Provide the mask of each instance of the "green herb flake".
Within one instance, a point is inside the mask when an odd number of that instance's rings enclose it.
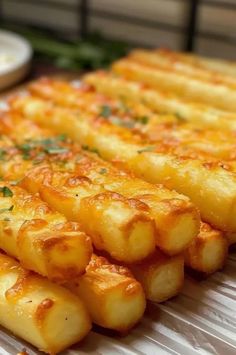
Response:
[[[93,148],[91,148],[87,145],[82,145],[82,149],[83,149],[90,152],[95,153],[99,155],[100,154],[98,150],[99,149]]]
[[[59,141],[63,141],[63,142],[67,140],[67,135],[66,134],[62,134],[58,136],[57,137],[58,142]]]
[[[124,100],[122,100],[121,102],[120,100],[119,106],[120,110],[121,110],[125,113],[127,114],[131,112],[130,108],[127,106]]]
[[[144,147],[144,148],[137,151],[139,154],[146,152],[150,152],[155,150],[155,147],[153,146],[146,146],[148,147]]]
[[[4,197],[11,197],[13,196],[13,192],[6,186],[2,187],[0,187],[0,192],[2,192]]]
[[[127,120],[122,119],[122,118],[117,117],[113,117],[108,121],[115,125],[123,127],[130,129],[132,129],[135,125],[135,121]]]
[[[24,160],[29,160],[30,158],[30,153],[32,148],[30,144],[28,143],[24,143],[20,145],[15,146],[22,152],[22,156]]]
[[[178,120],[182,122],[186,122],[186,120],[180,113],[176,112],[175,115]]]
[[[5,159],[6,151],[4,149],[0,149],[0,160],[4,160]]]
[[[105,118],[107,118],[112,114],[111,107],[107,105],[103,105],[101,108],[100,115],[101,116]]]
[[[68,149],[67,148],[59,147],[47,147],[49,148],[45,148],[45,152],[49,154],[60,154],[67,153],[68,151]]]
[[[0,209],[0,213],[4,213],[7,212],[12,211],[14,207],[14,205],[12,205],[8,208],[6,208]]]
[[[149,117],[147,116],[140,116],[136,118],[137,121],[144,125],[148,123],[149,119]]]
[[[100,174],[106,174],[107,173],[107,169],[105,168],[101,168],[99,171]]]

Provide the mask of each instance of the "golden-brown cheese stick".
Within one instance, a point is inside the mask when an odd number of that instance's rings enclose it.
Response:
[[[171,257],[167,256],[157,249],[153,255],[149,257],[145,260],[139,263],[131,265],[130,268],[133,273],[135,277],[142,285],[144,289],[146,297],[148,300],[156,302],[163,302],[177,295],[180,291],[183,285],[184,279],[184,260],[183,256],[179,255]]]
[[[78,162],[72,167],[74,160],[74,155],[70,155],[70,170],[73,170],[75,176],[87,177],[89,179],[82,179],[84,190],[90,182],[91,187],[101,185],[108,191],[114,192],[109,196],[115,196],[117,193],[127,198],[130,204],[134,207],[135,205],[141,209],[155,221],[156,227],[156,243],[160,249],[170,255],[174,255],[183,251],[197,234],[199,226],[199,218],[197,210],[187,198],[167,189],[162,186],[153,186],[131,175],[126,174],[112,167],[111,164],[106,163],[100,159],[96,159],[93,154],[84,153],[80,158]],[[39,175],[45,175],[42,171],[27,177],[27,179],[35,179]],[[59,201],[55,201],[53,206],[58,209]],[[76,216],[71,216],[71,209],[69,210],[70,215],[66,214],[68,218],[76,218]],[[63,186],[61,182],[53,186]],[[31,186],[31,191],[39,191],[35,189]],[[49,198],[44,196],[41,191],[42,198]],[[80,222],[83,215],[80,212]],[[97,248],[101,249],[97,243]],[[88,233],[92,234],[91,229]],[[24,186],[29,189],[29,186]],[[67,192],[69,187],[67,186]]]
[[[149,212],[156,222],[156,227],[158,232],[157,237],[157,245],[168,254],[174,254],[183,250],[189,244],[192,234],[186,233],[181,222],[181,214],[185,219],[185,225],[187,229],[186,216],[190,207],[188,200],[184,201],[183,198],[179,199],[179,195],[173,191],[169,191],[161,186],[152,185],[131,175],[117,169],[110,164],[90,153],[86,153],[79,159],[79,164],[73,167],[77,172],[80,175],[89,177],[92,181],[101,183],[109,190],[118,192],[130,198],[137,198],[149,206]],[[12,121],[16,123],[16,129],[3,132],[13,136],[18,133],[22,140],[24,135],[24,129],[26,126],[26,120]],[[42,131],[45,134],[44,130],[37,127],[37,136],[42,137]],[[5,136],[3,135],[0,143],[10,143],[5,141]],[[28,121],[28,126],[30,129],[30,125],[36,125],[32,122]],[[71,156],[70,163],[72,167],[73,160]],[[27,161],[22,161],[22,166]],[[36,132],[36,127],[34,127],[34,132]],[[1,165],[6,165],[3,161]],[[202,250],[198,248],[198,253]],[[196,250],[195,257],[196,259]]]
[[[236,209],[236,178],[234,174],[220,167],[209,164],[204,165],[202,161],[198,160],[179,158],[174,155],[159,152],[155,152],[155,147],[143,145],[132,133],[121,127],[115,127],[107,123],[100,121],[98,126],[94,124],[97,119],[85,114],[81,115],[72,111],[59,108],[52,108],[50,104],[41,100],[26,99],[15,102],[26,117],[34,120],[44,125],[49,126],[59,132],[68,134],[71,138],[98,150],[101,156],[108,160],[119,159],[128,169],[132,171],[138,176],[152,183],[163,183],[168,188],[174,189],[181,193],[186,194],[195,204],[199,209],[203,220],[211,224],[216,228],[226,231],[236,231],[236,221],[235,217]]]
[[[136,82],[127,80],[122,77],[118,77],[108,72],[97,72],[95,73],[88,74],[84,77],[84,81],[88,84],[93,86],[97,91],[110,97],[117,98],[121,97],[124,100],[133,100],[137,102],[141,102],[149,107],[153,110],[159,113],[170,113],[177,116],[180,119],[185,120],[199,126],[232,130],[236,131],[236,114],[232,112],[228,112],[217,109],[212,106],[210,106],[183,99],[172,93],[159,90],[154,90],[145,87],[141,84]]]
[[[200,158],[202,154],[205,159],[207,154],[209,154],[209,158],[214,157],[226,160],[235,158],[235,150],[236,146],[235,139],[235,132],[231,132],[223,130],[215,130],[197,127],[190,123],[184,122],[176,116],[154,114],[151,110],[144,110],[142,106],[133,104],[128,101],[125,102],[126,112],[122,106],[123,100],[113,101],[105,98],[102,105],[100,96],[87,89],[85,93],[83,88],[77,89],[73,87],[70,83],[46,79],[35,82],[30,86],[38,95],[44,97],[46,92],[48,98],[56,103],[69,107],[76,107],[86,112],[101,116],[102,110],[105,104],[108,111],[105,119],[115,125],[124,126],[140,134],[143,139],[155,144],[166,147],[169,151],[181,156],[192,156],[197,154]],[[93,95],[92,106],[87,98],[88,94]],[[79,104],[83,100],[83,107]],[[140,117],[144,119],[143,124]]]
[[[228,243],[227,239],[222,232],[214,229],[209,225],[202,222],[199,235],[192,243],[185,252],[184,256],[185,258],[185,265],[194,270],[206,274],[210,274],[215,272],[223,267],[225,263],[228,252]]]
[[[79,221],[84,230],[91,236],[94,246],[99,250],[105,250],[115,259],[129,263],[140,260],[152,253],[155,248],[155,226],[153,220],[147,215],[148,206],[138,200],[126,198],[120,194],[101,189],[101,185],[93,184],[89,178],[70,173],[56,172],[46,167],[39,167],[28,172],[22,181],[22,186],[33,193],[38,192],[43,200],[47,202],[50,206],[62,213],[70,220]]]
[[[172,255],[182,252],[189,244],[198,232],[199,226],[199,217],[196,209],[187,197],[180,195],[161,186],[154,186],[120,170],[114,167],[111,164],[99,159],[95,154],[79,152],[80,159],[76,163],[77,157],[74,151],[69,157],[69,169],[77,176],[87,177],[87,184],[90,180],[94,184],[101,184],[109,191],[120,194],[126,197],[130,203],[133,201],[133,207],[135,201],[141,207],[145,208],[145,213],[152,218],[155,222],[156,231],[155,236],[155,242],[158,247],[167,254]],[[11,149],[13,142],[8,139],[6,140],[3,134],[0,143],[0,149],[4,149],[4,159],[0,167],[0,174],[5,177],[12,179],[22,179],[32,167],[32,161],[28,159],[24,160],[21,153]],[[61,168],[65,158],[63,153],[62,155],[57,155],[56,164],[54,160],[53,168]],[[7,133],[14,136],[17,131],[21,137],[25,134],[21,130],[21,124],[19,121],[16,129]],[[70,208],[66,213],[67,217],[71,219],[78,219],[78,216],[72,215],[72,211]],[[32,181],[29,188],[31,192],[38,192],[38,187],[33,186]],[[57,183],[54,187],[61,190],[61,184]],[[60,205],[58,201],[58,204],[54,203],[54,207],[58,209]],[[67,164],[63,167],[67,170]],[[41,170],[43,176],[45,170]],[[24,141],[20,140],[22,146]],[[29,173],[27,178],[29,182]],[[72,145],[70,150],[73,151]],[[68,188],[66,188],[67,193],[68,195]],[[33,178],[35,181],[35,173]],[[17,170],[14,169],[17,165]]]
[[[77,171],[81,174],[90,169],[89,177],[94,181],[98,181],[104,185],[108,190],[115,191],[125,196],[133,199],[137,199],[148,206],[148,213],[155,221],[157,233],[156,238],[156,245],[168,255],[175,255],[185,250],[197,234],[199,229],[199,217],[197,211],[189,200],[183,196],[173,191],[166,189],[161,185],[153,185],[135,177],[131,174],[128,174],[113,167],[108,163],[106,163],[99,158],[94,158],[92,160],[85,156],[80,162]]]
[[[184,75],[184,76],[212,83],[225,85],[230,88],[235,89],[236,87],[236,78],[230,76],[224,75],[220,73],[209,69],[205,69],[193,64],[186,61],[184,55],[177,52],[172,51],[168,50],[159,50],[155,51],[145,50],[133,50],[129,56],[133,60],[139,63],[148,65],[159,68],[159,67]]]
[[[132,118],[142,125],[145,125],[150,118],[157,120],[159,122],[178,122],[178,118],[176,116],[167,114],[157,114],[145,105],[140,102],[123,97],[111,98],[111,96],[103,95],[97,92],[91,87],[82,82],[79,88],[74,87],[72,83],[60,80],[56,80],[51,78],[43,78],[31,83],[28,88],[31,94],[53,102],[59,105],[81,110],[97,115],[105,114],[108,118],[109,115],[113,116],[114,123],[116,121],[121,124],[121,120],[115,120],[114,116],[116,116],[127,118],[131,117]],[[104,108],[108,110],[108,112],[103,112]],[[128,125],[130,123],[126,121]]]
[[[41,140],[21,142],[13,152],[13,157],[9,157],[7,149],[5,149],[4,159],[0,167],[0,174],[11,179],[17,178],[21,178],[27,175],[24,180],[24,187],[33,193],[39,192],[42,198],[48,202],[50,206],[62,213],[70,220],[80,222],[82,227],[91,237],[97,249],[106,251],[112,255],[115,259],[131,262],[141,260],[154,251],[156,242],[156,232],[154,222],[152,217],[148,215],[148,206],[137,199],[126,197],[118,193],[110,191],[104,188],[103,184],[94,182],[84,173],[82,174],[72,170],[71,163],[81,159],[81,150],[78,146],[74,151],[70,148],[74,145],[64,143],[55,150],[55,144],[59,145],[57,137],[44,137],[39,133]],[[53,149],[58,154],[45,154],[45,150]],[[42,159],[41,164],[33,153],[37,153]],[[17,129],[19,135],[21,131],[19,125],[13,132],[13,136]],[[36,160],[39,163],[38,170],[34,164]],[[14,169],[16,162],[19,167],[16,172]],[[53,144],[51,149],[47,142],[52,142]],[[65,169],[73,172],[69,173],[61,171]],[[24,158],[26,147],[27,159]],[[65,160],[69,162],[65,165]],[[19,177],[19,170],[21,174]]]
[[[18,186],[12,186],[10,183],[0,182],[0,248],[10,255],[18,259],[23,267],[34,271],[55,281],[63,281],[78,276],[84,272],[86,267],[90,260],[92,253],[92,247],[90,238],[82,231],[80,226],[76,223],[67,222],[65,217],[56,212],[52,211],[49,206],[37,197],[30,194]]]
[[[202,69],[212,70],[223,74],[228,76],[235,77],[236,77],[236,65],[235,61],[231,61],[222,59],[211,58],[199,56],[187,53],[180,53],[179,51],[178,56],[181,56],[181,60],[189,64]]]
[[[145,295],[141,285],[132,275],[126,267],[112,264],[107,261],[107,259],[93,255],[92,259],[88,266],[84,275],[73,281],[68,284],[68,287],[80,297],[84,302],[89,312],[94,323],[105,328],[112,329],[122,333],[127,331],[135,325],[142,317],[146,306]]]
[[[213,83],[205,82],[195,79],[191,79],[175,72],[171,72],[162,68],[154,68],[147,65],[142,65],[135,62],[130,59],[123,59],[113,64],[112,68],[115,73],[122,75],[129,79],[141,82],[153,88],[168,90],[187,99],[193,100],[217,107],[226,111],[234,112],[236,109],[236,90],[223,85],[217,85]]]
[[[51,282],[44,278],[26,270],[20,267],[16,261],[6,255],[0,254],[0,324],[16,335],[29,342],[40,350],[51,354],[55,354],[59,352],[82,339],[89,331],[91,327],[91,322],[87,311],[80,299],[64,288]]]

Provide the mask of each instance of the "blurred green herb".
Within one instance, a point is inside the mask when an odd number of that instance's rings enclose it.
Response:
[[[106,67],[115,60],[125,55],[129,49],[128,45],[119,41],[108,40],[103,38],[99,33],[93,33],[87,36],[86,40],[67,41],[56,38],[55,34],[49,31],[44,31],[33,28],[27,28],[20,26],[9,25],[4,27],[22,35],[27,39],[28,39],[32,46],[36,57],[48,60],[52,64],[65,69],[75,70],[88,69],[95,69],[103,67]]]
[[[139,123],[144,124],[144,125],[148,123],[149,119],[149,117],[147,116],[140,116],[136,117],[136,119]]]
[[[13,196],[13,192],[6,186],[2,187],[0,187],[0,192],[2,192],[4,197],[11,197]]]
[[[144,148],[137,151],[140,155],[142,153],[145,152],[150,152],[155,150],[155,147],[151,146],[146,146],[148,147],[144,147]]]
[[[14,206],[15,205],[12,205],[8,208],[4,208],[0,209],[0,213],[8,212],[13,210]]]
[[[105,168],[101,168],[99,172],[101,174],[106,174],[107,173],[107,169]]]
[[[107,105],[103,105],[101,108],[100,115],[101,116],[105,118],[107,118],[111,115],[112,111],[111,112],[111,107]]]

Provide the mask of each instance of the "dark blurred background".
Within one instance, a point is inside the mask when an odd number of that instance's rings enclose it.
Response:
[[[107,66],[111,61],[123,55],[133,46],[154,47],[164,46],[177,50],[193,51],[202,55],[218,57],[229,59],[236,59],[236,0],[210,0],[0,0],[0,12],[1,28],[6,28],[22,34],[29,39],[35,51],[35,61],[44,61],[61,68],[74,70],[81,69],[92,69],[103,66]]]

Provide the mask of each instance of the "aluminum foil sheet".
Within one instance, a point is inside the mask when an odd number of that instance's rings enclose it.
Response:
[[[160,305],[149,302],[145,316],[140,324],[133,329],[130,334],[124,337],[110,336],[99,330],[92,331],[81,343],[60,354],[63,355],[93,354],[116,355],[120,354],[129,355],[165,355],[169,354],[190,355],[232,355],[236,354],[236,253],[231,253],[228,258],[227,264],[223,271],[216,273],[207,279],[202,281],[198,281],[192,278],[187,277],[184,288],[181,294],[172,300]],[[1,328],[0,331],[0,355],[15,355],[23,349],[25,349],[29,355],[41,355],[42,353],[37,351],[31,346],[20,340]]]

